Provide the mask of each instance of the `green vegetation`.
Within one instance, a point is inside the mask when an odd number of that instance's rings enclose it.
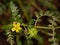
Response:
[[[7,36],[7,40],[10,45],[16,45],[14,44],[19,45],[34,45],[34,43],[37,45],[46,45],[44,41],[46,40],[44,39],[47,38],[46,42],[47,40],[48,42],[46,43],[50,42],[49,45],[59,45],[60,39],[59,33],[58,32],[60,28],[60,15],[59,11],[58,11],[56,6],[52,3],[53,1],[54,0],[48,1],[50,0],[43,1],[45,0],[38,0],[38,1],[42,6],[42,8],[37,5],[39,4],[36,4],[36,0],[31,1],[33,0],[13,0],[7,1],[8,0],[5,1],[2,3],[0,5],[0,12],[1,10],[0,15],[5,14],[3,16],[9,19],[4,19],[1,24],[2,24],[2,28],[4,32],[5,30],[5,35]],[[7,13],[9,15],[6,15],[6,11]],[[3,4],[4,3],[5,3],[5,5]],[[45,9],[47,10],[44,10]]]

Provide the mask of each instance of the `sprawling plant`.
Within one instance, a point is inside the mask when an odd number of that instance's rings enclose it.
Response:
[[[11,18],[9,20],[9,24],[5,25],[2,26],[3,30],[5,30],[7,38],[7,40],[10,44],[11,45],[15,44],[20,45],[33,45],[34,41],[33,42],[33,38],[37,40],[39,45],[44,45],[43,42],[44,39],[43,36],[40,36],[40,32],[41,32],[52,37],[49,38],[49,41],[52,42],[51,45],[58,45],[58,39],[54,36],[56,36],[56,32],[55,31],[56,29],[60,28],[60,26],[59,28],[57,24],[56,21],[59,22],[60,21],[58,17],[56,17],[57,13],[56,12],[52,12],[48,11],[45,12],[41,10],[39,13],[35,12],[36,19],[32,18],[30,18],[28,22],[24,23],[23,19],[21,17],[22,15],[17,13],[19,13],[19,9],[18,11],[17,6],[16,7],[14,3],[13,5],[13,1],[12,3],[11,1],[9,6],[11,11]],[[37,25],[37,23],[43,21],[41,18],[42,17],[45,16],[51,17],[51,20],[50,18],[47,20],[51,23],[48,25],[46,26],[48,27]],[[46,30],[48,30],[53,31],[51,33],[47,31],[44,31]],[[23,42],[21,38],[22,36],[24,37],[23,41],[24,40]],[[42,30],[43,28],[44,30]],[[55,15],[55,13],[56,13],[56,14]]]

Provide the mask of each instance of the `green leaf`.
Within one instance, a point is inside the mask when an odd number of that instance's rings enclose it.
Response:
[[[30,18],[32,19],[29,19],[29,23],[28,21],[29,25],[35,24],[34,23],[34,19]]]
[[[18,13],[17,5],[16,7],[15,4],[12,2],[10,2],[10,7],[12,14],[12,16],[16,16]]]
[[[12,25],[4,25],[3,24],[2,29],[8,29],[12,28]]]
[[[8,26],[4,25],[3,24],[2,29],[7,29],[7,27]]]

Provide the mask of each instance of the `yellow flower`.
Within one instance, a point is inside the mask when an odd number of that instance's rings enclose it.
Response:
[[[16,31],[17,34],[22,28],[20,27],[20,23],[13,22],[13,25],[12,32]]]

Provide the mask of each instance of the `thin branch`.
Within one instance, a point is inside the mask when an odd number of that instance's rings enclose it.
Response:
[[[33,2],[30,3],[36,8],[36,9],[40,11],[41,10],[40,7],[39,7]]]
[[[35,28],[46,29],[53,29],[51,27],[47,27],[39,26],[35,26]],[[20,24],[23,26],[28,26],[25,24]]]
[[[50,27],[46,27],[40,26],[36,26],[36,28],[47,29],[53,29]]]
[[[40,30],[40,32],[48,36],[54,36],[50,33],[46,32],[42,30]]]
[[[36,28],[43,29],[47,29],[52,30],[52,28],[51,27],[47,27],[39,26],[35,26]],[[53,36],[53,34],[45,32],[46,31],[41,30],[39,31],[48,36]],[[23,26],[28,26],[25,24],[20,24]],[[55,29],[59,29],[60,27],[59,25],[59,27],[55,27]]]
[[[52,29],[53,33],[53,37],[52,35],[53,43],[55,45],[56,45],[55,36],[55,29],[54,25]]]
[[[58,29],[60,28],[60,27],[59,25],[58,27],[55,28]]]
[[[47,27],[41,26],[36,26],[36,28],[45,29],[53,29],[51,27]],[[59,29],[60,27],[60,26],[56,27],[55,28],[55,29]],[[28,26],[25,24],[20,24],[23,26]]]
[[[37,19],[35,21],[35,25],[33,26],[36,26],[39,18],[37,16]]]
[[[38,4],[34,4],[36,3],[31,0],[29,0],[30,4],[34,6],[36,9],[40,11],[41,10],[39,6],[36,5]]]
[[[40,30],[40,32],[46,35],[51,36],[53,35],[50,33],[48,33],[42,30]],[[38,26],[34,26],[37,28],[49,29],[53,29],[48,27],[44,27],[40,26],[42,27]],[[25,26],[26,26],[28,25],[22,24],[20,25]]]
[[[19,6],[20,9],[20,6],[23,12],[25,17],[26,17],[27,21],[29,20],[29,17],[26,10],[25,10],[23,5],[22,4],[21,0],[16,0]]]

